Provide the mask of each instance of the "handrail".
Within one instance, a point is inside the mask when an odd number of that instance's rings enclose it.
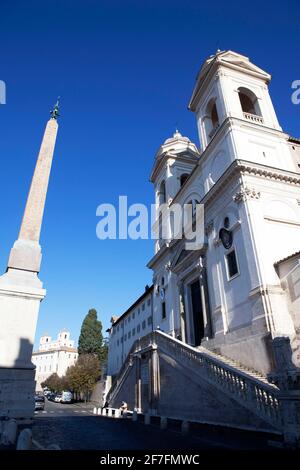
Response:
[[[154,336],[155,342],[159,349],[165,349],[165,351],[171,353],[178,361],[186,366],[190,366],[192,362],[197,362],[198,367],[207,379],[219,388],[226,392],[240,403],[250,409],[262,418],[269,422],[276,427],[282,428],[282,420],[280,410],[280,403],[278,397],[278,388],[272,384],[268,384],[257,378],[224,362],[214,357],[210,356],[209,352],[200,351],[160,331],[155,331]],[[198,370],[193,367],[194,371]]]
[[[263,419],[277,428],[282,429],[282,420],[281,405],[278,396],[279,389],[276,385],[267,383],[253,375],[242,370],[227,363],[221,359],[212,356],[210,351],[199,350],[159,330],[156,330],[141,338],[134,343],[118,375],[118,379],[112,386],[107,395],[108,403],[114,398],[120,389],[128,371],[132,360],[132,356],[142,351],[151,345],[168,354],[185,367],[191,368],[197,376],[200,371],[202,377]]]

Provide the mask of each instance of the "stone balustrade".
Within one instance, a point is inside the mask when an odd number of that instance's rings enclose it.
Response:
[[[245,119],[249,120],[250,121],[255,123],[262,124],[264,123],[263,118],[260,116],[249,113],[244,112],[243,114]]]

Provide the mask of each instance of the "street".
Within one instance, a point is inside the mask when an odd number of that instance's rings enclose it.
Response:
[[[245,435],[242,431],[231,432],[217,431],[208,426],[204,426],[197,434],[183,436],[176,428],[161,430],[158,425],[146,425],[142,422],[132,422],[131,418],[123,419],[117,419],[93,415],[93,404],[63,404],[46,401],[45,410],[36,412],[33,427],[33,442],[45,448],[52,444],[56,444],[63,450],[100,450],[104,451],[111,450],[172,450],[178,452],[182,450],[191,450],[195,451],[221,449],[264,449],[268,448],[266,438],[262,439],[250,433]]]
[[[133,422],[129,419],[116,419],[93,415],[93,405],[63,404],[46,401],[44,411],[36,411],[33,429],[33,440],[45,448],[51,444],[58,444],[62,450],[168,450],[172,449],[178,451],[189,449],[199,450],[216,447],[216,442],[209,443],[206,439],[194,438],[183,436],[178,432],[167,430],[161,430],[156,426],[146,426],[142,423]]]

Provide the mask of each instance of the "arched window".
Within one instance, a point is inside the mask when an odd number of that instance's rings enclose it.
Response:
[[[166,203],[166,192],[165,181],[163,180],[160,185],[159,194],[159,203],[160,205]]]
[[[212,124],[214,129],[215,128],[219,126],[219,121],[217,109],[215,101],[214,103],[211,110],[211,118]]]
[[[256,95],[250,90],[242,87],[241,86],[238,90],[241,107],[244,114],[250,114],[256,116],[262,116],[258,102]]]
[[[189,174],[185,173],[181,175],[180,178],[180,186],[184,186],[183,185],[189,176]]]
[[[212,98],[209,102],[206,108],[205,122],[205,126],[207,137],[208,135],[209,140],[211,140],[216,132],[220,124],[219,119],[216,103],[216,99]]]

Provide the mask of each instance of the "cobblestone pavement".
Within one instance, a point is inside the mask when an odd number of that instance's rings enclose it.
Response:
[[[38,411],[35,415],[35,421],[33,427],[33,439],[45,447],[51,444],[57,444],[64,450],[174,450],[178,451],[190,449],[197,450],[213,448],[216,444],[199,438],[184,437],[179,433],[168,430],[161,430],[157,427],[151,426],[146,426],[142,423],[137,423],[130,420],[109,418],[93,415],[93,408],[89,406],[64,405],[47,402],[44,411]]]

